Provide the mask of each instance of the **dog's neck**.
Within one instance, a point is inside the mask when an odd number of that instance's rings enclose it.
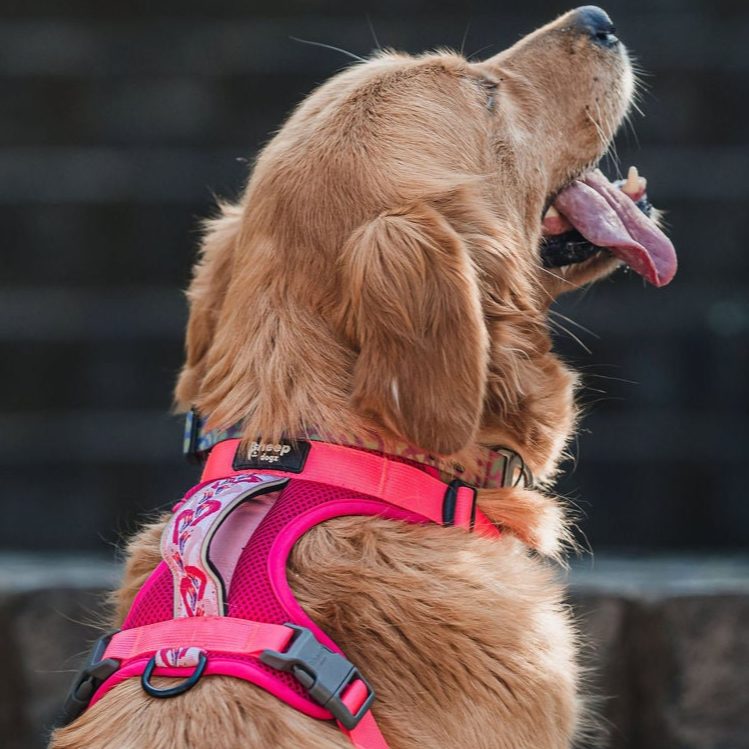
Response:
[[[530,489],[534,484],[533,474],[520,454],[508,448],[498,447],[483,447],[476,451],[475,463],[467,467],[441,458],[402,442],[384,441],[371,434],[363,438],[352,434],[334,436],[309,427],[303,434],[287,437],[273,445],[268,445],[257,439],[256,450],[265,451],[301,440],[332,443],[359,450],[364,450],[395,457],[420,465],[438,469],[443,480],[449,481],[456,478],[476,488],[495,488],[521,485]],[[201,463],[210,450],[217,444],[228,439],[246,439],[244,425],[240,422],[226,429],[205,429],[206,420],[192,411],[187,414],[183,446],[185,455],[191,462]]]

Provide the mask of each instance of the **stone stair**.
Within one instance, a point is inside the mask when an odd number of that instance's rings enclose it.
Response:
[[[639,559],[605,556],[577,561],[569,575],[570,597],[583,633],[592,702],[599,716],[596,740],[614,749],[746,749],[749,745],[749,557],[656,557]],[[0,640],[3,644],[0,662],[0,749],[42,749],[73,675],[87,649],[105,626],[103,601],[118,577],[118,567],[105,557],[90,555],[47,556],[22,554],[0,555]],[[592,737],[584,746],[596,746]]]

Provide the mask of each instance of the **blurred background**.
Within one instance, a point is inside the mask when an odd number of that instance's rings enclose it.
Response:
[[[148,0],[3,0],[0,12],[0,460],[0,749],[43,749],[74,671],[104,621],[102,600],[119,576],[112,548],[148,514],[171,506],[198,477],[181,456],[182,420],[170,415],[172,384],[181,365],[186,306],[183,294],[196,256],[200,221],[212,214],[216,197],[236,197],[257,151],[305,94],[351,61],[342,54],[290,40],[294,36],[366,55],[379,45],[415,53],[445,45],[479,57],[492,55],[574,5],[558,1],[330,0]],[[603,166],[611,179],[635,163],[650,181],[650,197],[665,213],[680,259],[680,270],[671,286],[657,290],[625,272],[559,303],[557,350],[584,374],[585,416],[559,488],[581,515],[579,539],[596,550],[573,569],[570,598],[588,646],[584,655],[614,749],[749,749],[749,387],[749,256],[745,239],[749,200],[749,4],[744,0],[607,0],[604,4],[644,72],[643,111],[617,139],[616,152]]]
[[[298,101],[349,61],[341,54],[290,40],[291,35],[366,55],[378,45],[414,52],[444,45],[488,57],[573,5],[545,0],[516,2],[409,0],[374,2],[278,0],[178,0],[121,3],[86,0],[4,0],[0,25],[0,220],[2,227],[2,271],[0,275],[0,463],[2,467],[0,549],[104,552],[144,514],[171,505],[198,476],[181,458],[181,420],[169,415],[173,382],[181,363],[186,307],[183,296],[197,248],[199,221],[213,213],[214,196],[235,197],[248,174],[248,163]],[[624,273],[562,302],[558,350],[584,372],[587,413],[560,488],[582,515],[581,531],[597,551],[739,551],[749,543],[748,379],[749,371],[749,254],[745,241],[749,191],[749,90],[749,4],[737,0],[610,0],[604,4],[644,72],[643,113],[617,139],[618,157],[603,163],[610,178],[635,163],[650,181],[650,199],[665,212],[682,265],[673,285],[659,291]]]

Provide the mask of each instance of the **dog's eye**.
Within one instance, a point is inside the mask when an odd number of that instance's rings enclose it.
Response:
[[[476,79],[486,96],[486,109],[491,110],[494,104],[496,92],[499,84],[496,80],[485,78]]]

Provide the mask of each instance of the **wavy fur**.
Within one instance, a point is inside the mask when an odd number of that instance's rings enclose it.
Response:
[[[331,436],[349,433],[379,437],[385,444],[406,441],[442,457],[447,465],[472,462],[480,446],[504,445],[520,452],[542,484],[549,486],[575,422],[575,377],[552,352],[546,310],[555,296],[610,272],[617,263],[602,255],[554,275],[542,270],[539,256],[540,218],[549,196],[600,158],[630,102],[631,74],[625,51],[603,52],[566,15],[493,58],[477,64],[449,51],[416,57],[385,52],[334,77],[306,99],[260,155],[242,199],[207,224],[201,254],[188,294],[191,310],[187,336],[187,357],[175,394],[181,408],[197,407],[216,428],[244,419],[247,438],[300,434],[308,425]],[[289,578],[300,603],[370,679],[379,695],[373,711],[392,748],[463,747],[474,749],[565,749],[580,728],[576,637],[552,565],[538,555],[558,556],[567,533],[561,505],[549,492],[496,488],[480,492],[480,507],[505,531],[498,543],[437,526],[416,526],[373,518],[340,518],[315,527],[297,543],[289,563]],[[349,746],[337,729],[296,712],[249,683],[214,675],[177,700],[151,700],[134,681],[121,684],[73,724],[53,735],[53,749],[237,749],[317,749]],[[145,527],[130,544],[124,584],[115,596],[118,624],[157,560],[161,522]]]

